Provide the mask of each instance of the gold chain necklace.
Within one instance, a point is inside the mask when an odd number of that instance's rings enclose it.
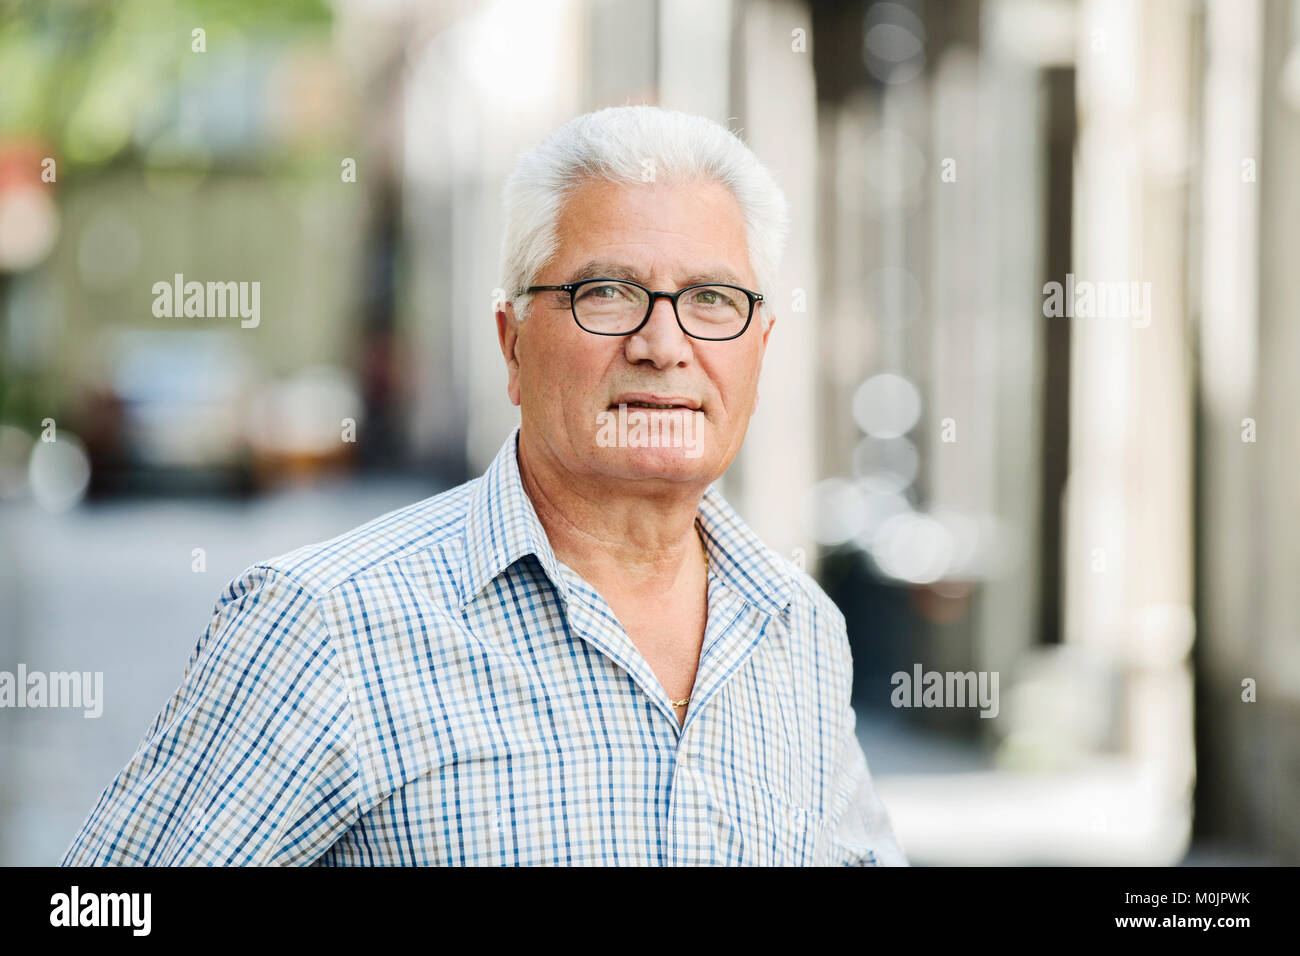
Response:
[[[705,563],[706,585],[706,591],[708,586],[709,558],[708,552],[702,534],[702,530],[696,522],[697,533]],[[674,709],[686,706],[690,700],[689,695],[681,699],[674,701],[670,699],[670,703]]]

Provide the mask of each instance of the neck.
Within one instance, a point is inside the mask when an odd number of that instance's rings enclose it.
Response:
[[[567,470],[543,443],[530,443],[521,430],[518,445],[518,462],[522,481],[557,559],[572,569],[608,599],[613,593],[628,599],[656,601],[697,588],[705,578],[706,561],[695,526],[700,501],[708,484],[598,480]],[[659,485],[648,494],[647,485]]]

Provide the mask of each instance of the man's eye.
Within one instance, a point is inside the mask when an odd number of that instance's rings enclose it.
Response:
[[[734,305],[733,301],[720,290],[716,289],[701,289],[696,292],[694,296],[694,300],[698,305],[713,306],[719,306]]]
[[[621,291],[619,287],[611,285],[593,285],[582,288],[579,298],[610,299],[616,298],[621,295]]]

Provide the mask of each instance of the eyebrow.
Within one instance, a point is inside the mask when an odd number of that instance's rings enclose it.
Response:
[[[601,259],[592,259],[577,268],[568,281],[574,282],[595,278],[607,278],[633,281],[648,287],[650,282],[636,268],[613,260]],[[704,283],[725,283],[739,286],[743,285],[734,272],[724,266],[717,266],[709,269],[682,276],[678,288]]]

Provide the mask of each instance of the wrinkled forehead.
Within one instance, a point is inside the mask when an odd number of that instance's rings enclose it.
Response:
[[[636,265],[614,256],[599,255],[582,262],[571,269],[566,281],[579,281],[592,278],[609,278],[632,281],[649,287],[652,277]],[[710,282],[720,282],[744,286],[745,279],[722,258],[703,262],[694,259],[689,266],[672,273],[672,279],[679,287]]]
[[[749,256],[747,231],[740,205],[725,184],[707,179],[624,184],[594,178],[583,180],[566,194],[557,219],[556,247],[552,263],[564,264],[564,282],[596,278],[624,279],[652,286],[648,264],[665,271],[677,287],[706,282],[723,282],[746,287],[754,282]]]

